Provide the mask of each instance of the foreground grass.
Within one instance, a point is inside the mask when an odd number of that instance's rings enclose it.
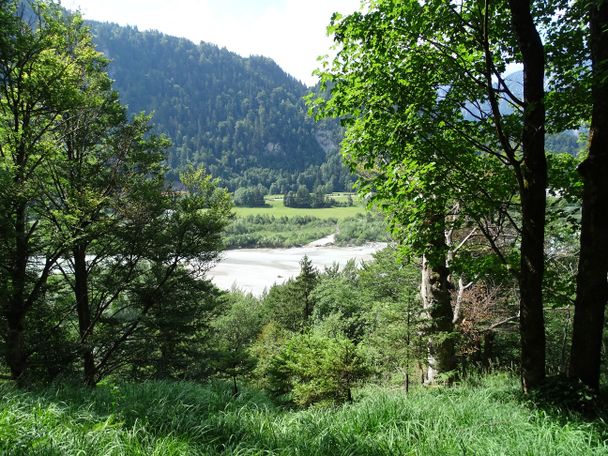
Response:
[[[591,455],[608,454],[605,423],[587,423],[566,417],[557,417],[529,407],[519,399],[516,382],[502,377],[492,377],[479,386],[465,386],[448,389],[418,390],[405,397],[402,393],[371,389],[362,390],[358,402],[340,407],[290,411],[275,407],[261,395],[249,391],[234,400],[227,387],[221,384],[199,385],[188,383],[153,382],[99,387],[94,391],[78,388],[50,388],[37,392],[20,392],[8,384],[0,385],[0,454],[23,455],[217,455],[515,455]]]

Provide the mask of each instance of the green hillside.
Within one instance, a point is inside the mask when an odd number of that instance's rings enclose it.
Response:
[[[111,59],[110,72],[123,103],[127,104],[131,113],[142,111],[152,112],[159,131],[168,135],[173,142],[168,159],[169,167],[176,171],[191,163],[205,165],[210,173],[221,178],[231,188],[262,184],[268,189],[274,183],[273,193],[283,193],[305,184],[310,190],[325,184],[325,191],[339,191],[348,186],[350,179],[337,154],[340,133],[336,123],[315,124],[307,114],[302,97],[309,91],[307,87],[286,73],[272,60],[258,56],[245,58],[209,43],[196,44],[185,39],[168,36],[158,32],[141,32],[132,27],[122,27],[114,24],[91,22],[97,47]]]

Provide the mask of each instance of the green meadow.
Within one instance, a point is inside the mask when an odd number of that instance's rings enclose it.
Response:
[[[336,244],[345,245],[359,245],[369,242],[380,241],[385,242],[389,240],[385,223],[382,216],[367,209],[363,203],[352,193],[333,193],[326,196],[345,205],[326,208],[299,208],[285,207],[282,195],[270,195],[265,197],[266,207],[234,207],[235,218],[225,233],[225,248],[285,248],[303,245],[337,232]],[[348,203],[355,201],[353,205],[347,206]]]
[[[234,211],[237,217],[244,217],[252,215],[265,215],[279,217],[284,217],[307,216],[323,219],[333,219],[342,220],[348,218],[357,216],[359,214],[365,214],[367,210],[364,205],[355,199],[355,205],[351,206],[347,206],[324,208],[292,208],[284,206],[282,195],[270,195],[265,198],[268,207],[249,208],[245,207],[236,207]],[[327,195],[339,202],[346,202],[349,194],[343,193],[335,193]]]

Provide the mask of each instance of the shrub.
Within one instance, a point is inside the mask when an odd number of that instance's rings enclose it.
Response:
[[[288,399],[299,405],[304,406],[319,402],[329,402],[341,403],[352,400],[351,388],[356,382],[369,376],[371,371],[356,345],[351,341],[345,338],[332,338],[313,333],[296,335],[291,338],[277,357],[273,358],[269,373],[272,389],[276,392],[288,391]]]
[[[236,206],[243,207],[262,207],[266,206],[264,195],[257,187],[242,187],[237,189],[234,195],[234,202]]]

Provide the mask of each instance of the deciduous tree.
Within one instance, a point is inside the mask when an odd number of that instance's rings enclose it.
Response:
[[[28,354],[24,343],[26,316],[29,311],[43,295],[48,277],[65,247],[60,239],[50,237],[41,214],[45,209],[45,201],[38,192],[41,187],[53,185],[47,173],[48,166],[59,154],[56,138],[65,115],[79,108],[78,85],[82,68],[92,64],[97,54],[85,51],[90,45],[89,35],[78,17],[67,17],[57,4],[44,2],[25,3],[14,1],[3,1],[0,16],[2,26],[0,41],[0,167],[5,184],[0,191],[4,216],[2,242],[7,261],[3,263],[3,289],[6,295],[3,312],[7,325],[6,342],[6,359],[13,378],[20,379],[26,369]],[[77,53],[71,51],[79,48],[85,52]]]
[[[338,56],[321,71],[322,79],[332,93],[328,101],[318,99],[323,115],[342,117],[348,128],[342,154],[359,173],[360,191],[389,212],[403,240],[419,255],[438,255],[444,249],[439,232],[453,204],[457,202],[463,214],[462,220],[471,220],[481,228],[487,215],[498,212],[520,237],[520,262],[514,265],[505,253],[493,248],[521,283],[522,372],[525,389],[537,386],[544,377],[544,337],[542,293],[546,173],[544,150],[543,51],[529,2],[495,3],[480,1],[454,3],[439,0],[428,2],[368,2],[365,10],[346,17],[335,15],[329,29],[337,44]],[[504,78],[506,65],[517,62],[524,65],[524,96]],[[514,216],[517,201],[521,204],[521,227]],[[445,264],[438,260],[433,263],[436,272]],[[491,234],[484,232],[490,244],[497,247]],[[426,191],[414,191],[417,185]]]
[[[572,346],[570,362],[570,376],[580,380],[593,389],[599,389],[602,338],[605,309],[608,298],[608,177],[608,6],[605,2],[591,1],[587,3],[589,30],[589,44],[591,60],[591,88],[592,106],[589,148],[588,155],[579,168],[584,184],[582,208],[580,248]]]

